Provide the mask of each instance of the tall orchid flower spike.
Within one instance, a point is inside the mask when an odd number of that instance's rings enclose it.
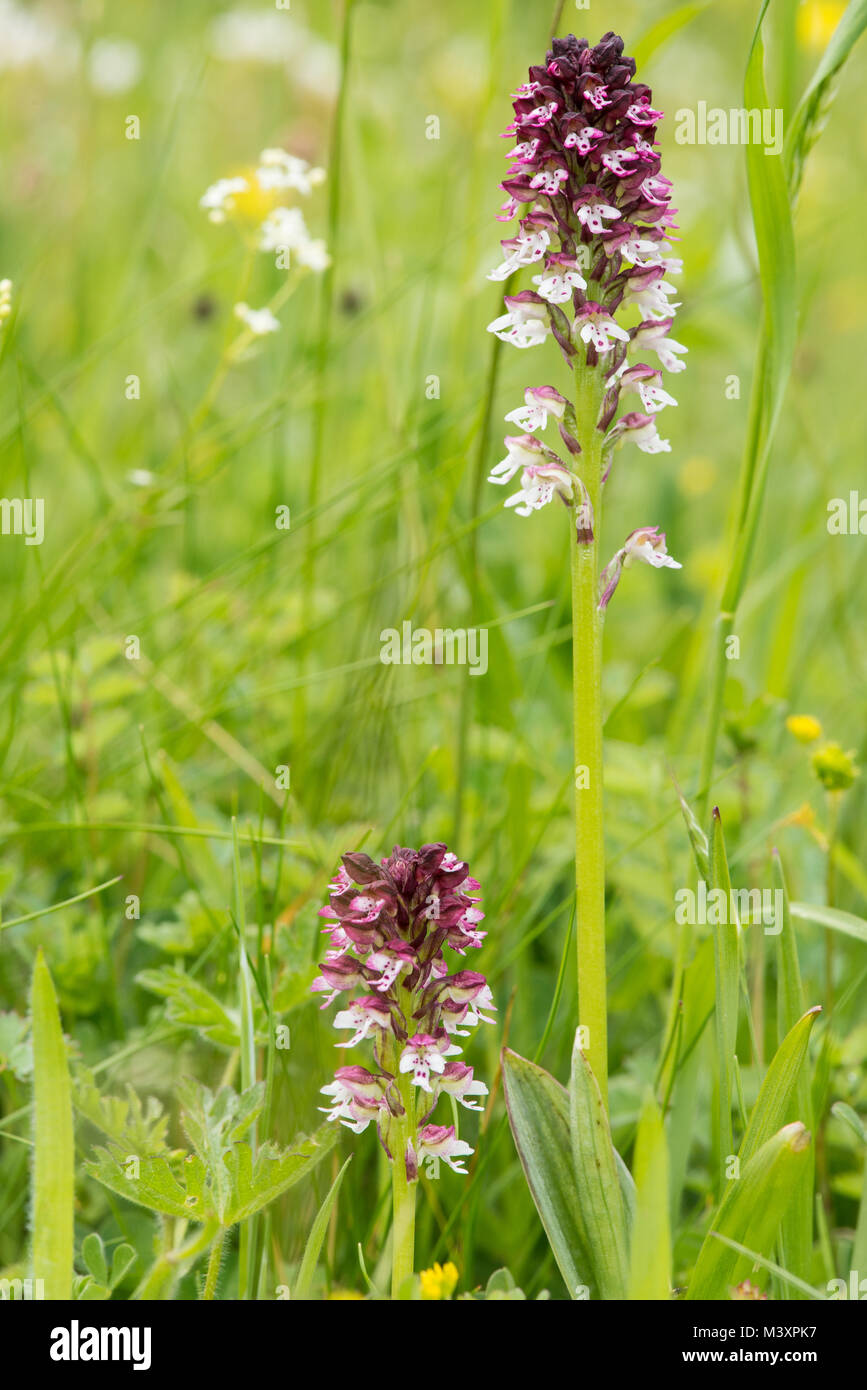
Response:
[[[543,63],[530,68],[527,81],[513,93],[514,120],[508,128],[510,166],[502,186],[507,198],[497,220],[519,218],[517,231],[502,241],[503,259],[488,277],[499,282],[527,268],[529,285],[505,298],[506,313],[489,325],[489,331],[521,350],[542,346],[552,336],[572,374],[575,388],[571,399],[552,386],[526,388],[525,403],[505,417],[526,433],[506,438],[507,457],[491,471],[490,482],[507,483],[519,472],[521,488],[504,503],[526,518],[559,496],[571,514],[574,722],[576,777],[576,866],[579,1010],[584,1049],[605,1097],[607,1069],[601,701],[601,641],[603,616],[624,567],[637,558],[657,567],[678,567],[666,553],[664,537],[654,527],[634,531],[601,576],[598,554],[603,489],[615,451],[630,443],[646,454],[668,453],[672,445],[658,433],[656,415],[678,403],[664,387],[664,374],[683,371],[685,347],[670,336],[678,305],[673,279],[683,268],[672,247],[677,238],[671,183],[662,173],[656,134],[662,113],[654,107],[650,87],[635,80],[636,62],[623,54],[623,41],[610,31],[594,46],[571,35],[554,41]],[[568,454],[568,462],[547,448],[537,436],[555,418]]]
[[[393,1295],[413,1272],[415,1194],[420,1164],[441,1159],[458,1173],[467,1172],[461,1161],[474,1151],[451,1127],[430,1123],[441,1092],[469,1110],[481,1110],[478,1099],[488,1094],[486,1085],[474,1078],[472,1067],[455,1060],[463,1050],[456,1040],[466,1038],[480,1022],[493,1023],[491,993],[484,976],[468,968],[449,974],[444,947],[462,956],[481,947],[485,935],[478,895],[479,885],[462,862],[440,842],[415,849],[397,848],[378,864],[364,853],[347,853],[331,885],[328,905],[320,910],[330,942],[312,991],[326,995],[321,1008],[327,1008],[339,995],[357,992],[334,1016],[334,1026],[350,1035],[335,1046],[351,1049],[365,1043],[372,1048],[374,1071],[360,1065],[342,1066],[322,1091],[329,1101],[324,1113],[358,1134],[374,1123],[393,1170]]]

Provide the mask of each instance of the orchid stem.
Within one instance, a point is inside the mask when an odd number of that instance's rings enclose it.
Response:
[[[603,804],[602,673],[602,615],[599,609],[599,550],[602,480],[602,436],[597,427],[602,390],[599,374],[582,365],[576,369],[576,412],[577,436],[582,448],[581,475],[592,510],[592,540],[578,542],[577,529],[583,498],[574,499],[570,542],[572,561],[573,689],[575,784],[575,849],[578,1003],[579,1026],[586,1031],[584,1049],[607,1106],[607,1013],[605,919],[605,860]]]
[[[392,1299],[399,1299],[401,1289],[414,1273],[415,1218],[417,1181],[410,1182],[407,1175],[405,1156],[408,1141],[417,1149],[414,1131],[415,1097],[409,1078],[400,1077],[399,1090],[406,1116],[394,1126],[396,1140],[392,1155],[392,1186],[393,1208],[392,1243]]]

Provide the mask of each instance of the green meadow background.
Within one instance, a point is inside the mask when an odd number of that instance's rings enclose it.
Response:
[[[151,6],[60,2],[26,7],[59,34],[52,60],[0,65],[0,276],[13,279],[13,315],[0,330],[0,461],[4,496],[44,498],[45,543],[0,535],[0,886],[3,924],[0,960],[0,1269],[24,1269],[28,1244],[29,1119],[28,986],[38,945],[46,951],[73,1060],[94,1069],[103,1090],[156,1096],[170,1113],[172,1143],[183,1144],[174,1092],[182,1076],[238,1082],[237,1049],[141,982],[142,972],[179,964],[238,1020],[231,821],[239,828],[248,949],[258,970],[269,959],[277,1014],[292,1034],[275,1067],[274,1136],[282,1142],[320,1122],[318,1089],[350,1055],[307,991],[321,947],[319,908],[341,851],[446,840],[482,882],[488,939],[472,964],[490,977],[499,1023],[479,1030],[467,1058],[497,1095],[484,1118],[462,1113],[462,1135],[477,1145],[469,1177],[422,1178],[416,1268],[452,1258],[468,1291],[505,1264],[528,1295],[566,1296],[514,1152],[496,1079],[503,1041],[565,1079],[575,1023],[568,523],[559,508],[519,520],[485,481],[526,385],[569,383],[556,347],[500,352],[485,327],[500,311],[502,289],[485,278],[497,261],[509,95],[544,54],[557,8],[546,0],[358,0],[354,5],[293,0],[289,14],[252,0],[243,13],[291,21],[298,50],[281,62],[215,54],[214,21],[232,7],[199,0]],[[644,1087],[656,1077],[672,982],[675,892],[691,883],[692,860],[673,780],[697,800],[713,629],[729,555],[761,302],[743,148],[675,143],[678,108],[740,105],[756,0],[681,5],[659,0],[565,2],[558,32],[621,32],[662,110],[663,172],[674,181],[684,263],[676,337],[689,346],[688,370],[667,382],[681,404],[662,416],[671,454],[619,453],[608,491],[602,551],[613,552],[636,526],[659,524],[682,571],[629,570],[607,614],[605,660],[611,1102],[615,1144],[628,1154]],[[737,887],[771,887],[770,849],[780,848],[792,897],[867,915],[863,777],[842,800],[833,873],[827,873],[827,800],[785,718],[813,714],[831,740],[867,756],[864,537],[828,535],[827,503],[864,485],[864,221],[867,210],[866,54],[856,48],[807,171],[797,208],[798,348],[771,460],[763,515],[729,669],[714,785]],[[273,334],[214,384],[237,299],[264,305],[283,281],[270,256],[249,257],[235,225],[213,226],[197,203],[208,184],[249,167],[273,144],[325,165],[329,179],[303,207],[312,233],[329,241],[332,271],[301,280]],[[386,1265],[388,1170],[373,1133],[352,1137],[272,1209],[273,1286],[288,1282],[341,1159],[353,1152],[319,1270],[319,1294],[360,1294]],[[838,937],[834,1017],[818,1023],[817,1105],[867,1106],[866,946]],[[818,0],[773,0],[766,29],[771,104],[790,115],[844,7]],[[709,1036],[697,1070],[694,1118],[677,1160],[675,1278],[693,1263],[705,1226],[714,1066]],[[96,1132],[77,1124],[76,1236],[130,1241],[140,1258],[115,1296],[129,1295],[152,1254],[152,1218],[84,1175]],[[840,1265],[857,1211],[864,1160],[851,1131],[831,1116],[822,1142],[827,1248],[816,1253],[815,1282]],[[407,621],[424,628],[488,627],[488,670],[382,665],[379,632]],[[748,1102],[774,1045],[775,971],[771,939],[748,933],[753,1029],[742,1026],[737,1052]],[[121,93],[94,86],[89,54],[107,36],[137,44],[140,75]],[[818,925],[797,923],[807,1005],[824,1001],[824,944]],[[121,875],[122,881],[46,916],[39,913]],[[237,1290],[235,1250],[228,1253],[220,1294]]]

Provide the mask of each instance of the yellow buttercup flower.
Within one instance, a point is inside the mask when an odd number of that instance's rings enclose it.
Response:
[[[810,743],[821,737],[823,731],[820,722],[811,715],[791,715],[786,720],[786,727],[801,743]]]
[[[797,15],[797,39],[802,46],[813,50],[824,51],[846,8],[844,0],[803,0]]]
[[[456,1287],[459,1277],[457,1268],[451,1261],[443,1266],[436,1262],[432,1268],[420,1272],[421,1296],[423,1300],[432,1301],[446,1300],[450,1299]]]

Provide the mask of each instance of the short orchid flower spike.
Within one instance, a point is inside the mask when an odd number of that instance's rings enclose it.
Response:
[[[352,995],[334,1017],[334,1027],[348,1035],[335,1045],[346,1050],[364,1046],[372,1050],[374,1069],[359,1065],[339,1067],[332,1082],[322,1088],[327,1116],[359,1134],[374,1122],[386,1154],[402,1171],[400,1181],[413,1183],[425,1158],[440,1158],[457,1172],[466,1172],[460,1161],[473,1151],[454,1129],[429,1122],[443,1092],[468,1109],[477,1110],[488,1089],[460,1058],[461,1040],[482,1022],[494,1022],[492,997],[483,974],[465,968],[449,974],[445,947],[461,956],[482,946],[484,914],[479,906],[478,887],[466,864],[439,842],[416,850],[399,848],[378,863],[363,853],[346,853],[331,886],[328,905],[320,910],[330,942],[312,990],[323,995],[325,1009],[340,995]]]
[[[662,173],[655,132],[663,114],[654,107],[650,88],[635,79],[635,61],[623,54],[623,41],[610,31],[594,46],[574,36],[555,39],[543,63],[530,68],[527,81],[513,93],[514,118],[506,133],[511,163],[502,186],[507,196],[499,221],[519,216],[517,231],[502,241],[503,258],[488,277],[499,282],[523,271],[532,285],[506,296],[505,313],[488,326],[504,342],[520,348],[542,347],[551,337],[571,370],[598,403],[589,419],[582,401],[574,404],[555,387],[526,387],[524,404],[505,416],[535,442],[519,447],[507,438],[508,458],[492,470],[489,482],[505,483],[523,466],[520,492],[505,499],[518,515],[529,516],[558,495],[574,508],[577,543],[590,544],[598,529],[598,498],[585,467],[586,456],[601,453],[600,482],[608,480],[614,450],[628,443],[647,454],[670,452],[671,442],[660,436],[653,416],[678,402],[664,387],[663,372],[682,372],[686,348],[670,336],[678,302],[672,278],[680,274],[683,263],[671,253],[677,237],[671,182]],[[569,464],[557,458],[523,458],[539,448],[535,436],[555,420],[569,454]],[[621,396],[636,395],[641,409],[621,410]]]

